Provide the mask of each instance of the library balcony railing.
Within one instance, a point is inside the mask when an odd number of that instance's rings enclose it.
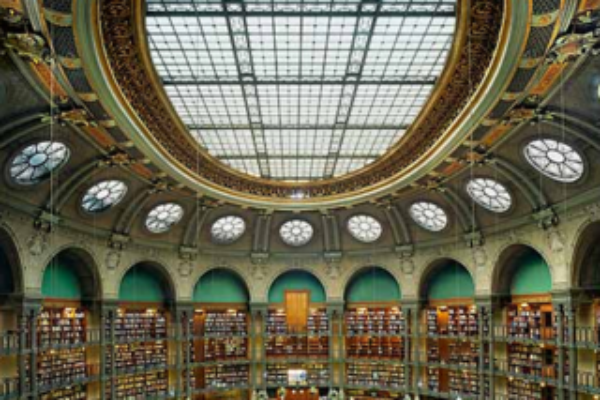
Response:
[[[600,349],[600,328],[594,327],[579,327],[575,329],[576,347],[583,348],[595,349]]]
[[[589,372],[583,371],[577,373],[577,391],[584,392],[588,394],[595,395],[600,395],[600,376],[595,372]]]
[[[82,333],[83,337],[73,338],[66,338],[62,339],[62,342],[50,337],[43,335],[38,335],[38,351],[59,350],[75,349],[87,346],[99,345],[100,341],[100,329],[95,329],[93,330],[89,329]]]
[[[145,363],[138,365],[116,366],[115,370],[116,372],[116,376],[135,375],[140,374],[157,372],[175,369],[177,368],[177,365],[164,362],[158,362],[154,363]],[[110,370],[110,366],[106,367]]]
[[[435,356],[427,352],[420,352],[415,355],[420,364],[430,368],[437,368],[450,370],[463,371],[463,370],[476,372],[479,367],[479,352],[468,354],[456,354],[445,357]],[[489,358],[485,356],[483,365],[487,370],[489,367]]]
[[[530,343],[534,344],[545,343],[551,344],[556,343],[557,337],[556,329],[552,327],[540,328],[530,329],[532,328],[516,328],[510,325],[495,325],[493,331],[495,340],[502,340],[508,342]]]
[[[222,332],[224,333],[213,333],[195,334],[190,337],[191,340],[198,341],[212,339],[245,339],[251,336],[247,333],[240,332],[232,333],[228,333]]]
[[[361,379],[353,380],[347,379],[346,384],[344,385],[346,389],[355,390],[371,391],[375,392],[382,391],[397,392],[404,391],[407,389],[404,381],[402,380],[399,382],[391,382],[385,379],[371,380],[359,380]]]
[[[193,393],[197,395],[207,394],[211,393],[232,391],[239,390],[250,390],[250,383],[241,381],[235,384],[219,383],[208,384],[203,388],[197,388],[193,389]]]
[[[494,370],[497,375],[506,377],[510,379],[515,378],[527,381],[556,385],[558,376],[557,372],[558,368],[554,365],[547,365],[539,367],[531,366],[514,365],[514,364],[507,360],[501,359],[496,359],[494,362]]]
[[[377,332],[365,330],[364,331],[357,330],[345,331],[345,338],[367,337],[384,338],[397,338],[401,339],[405,336],[403,332],[383,332],[379,331]]]
[[[46,393],[50,392],[75,386],[83,386],[93,382],[96,382],[100,380],[100,365],[96,364],[86,364],[84,373],[68,376],[52,376],[50,384],[38,383],[38,393]],[[38,382],[42,382],[46,380],[38,377]],[[52,374],[52,370],[48,372]]]
[[[15,377],[8,377],[4,378],[0,378],[0,399],[5,400],[17,398],[19,397],[19,391],[20,387],[19,386],[20,382],[19,378]]]
[[[113,344],[132,344],[148,342],[170,341],[175,339],[175,330],[162,330],[162,331],[151,333],[150,334],[144,333],[129,333],[121,335],[115,335]],[[107,340],[110,344],[110,336],[107,336]]]
[[[16,354],[19,350],[19,341],[20,333],[17,331],[6,331],[0,333],[0,355],[11,355]]]
[[[446,392],[442,392],[435,389],[429,388],[422,388],[417,391],[420,396],[424,396],[434,398],[455,400],[459,397],[464,400],[473,400],[478,399],[478,395],[474,394],[464,393],[451,393],[450,391]]]
[[[250,365],[251,361],[247,359],[228,359],[224,360],[204,361],[197,362],[193,362],[190,364],[191,368],[202,368],[218,366],[235,366]]]
[[[420,332],[420,338],[439,339],[447,339],[459,341],[479,341],[479,336],[478,332],[466,331],[462,331],[460,332],[444,330],[430,331],[425,329]]]
[[[292,388],[297,387],[329,387],[331,383],[329,378],[315,379],[308,379],[305,385],[299,386],[291,385],[291,387],[287,377],[280,379],[271,379],[267,378],[266,384],[267,388],[272,389],[283,387],[288,387]]]

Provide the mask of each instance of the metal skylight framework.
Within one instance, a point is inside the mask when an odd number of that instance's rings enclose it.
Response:
[[[456,0],[314,0],[310,1],[256,0],[217,1],[213,0],[148,0],[147,23],[150,47],[156,69],[175,108],[198,142],[222,162],[249,174],[271,179],[296,181],[321,179],[340,176],[371,163],[402,137],[425,103],[444,66],[453,38],[456,10]]]

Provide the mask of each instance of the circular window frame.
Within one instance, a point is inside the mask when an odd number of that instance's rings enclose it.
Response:
[[[304,247],[310,244],[314,239],[316,230],[314,226],[311,222],[304,218],[292,218],[284,221],[279,225],[278,232],[278,236],[281,242],[285,245],[291,248],[299,248]],[[311,234],[307,241],[299,244],[288,243],[284,238],[281,232],[284,226],[289,223],[294,221],[299,221],[308,224],[311,229]]]
[[[345,224],[346,230],[353,239],[359,243],[368,245],[376,243],[382,239],[384,231],[384,227],[381,221],[370,214],[366,213],[359,213],[351,215],[347,218]],[[362,216],[373,219],[379,226],[380,231],[377,237],[370,241],[366,241],[359,238],[354,234],[350,228],[350,222],[353,218],[358,217]]]
[[[185,210],[183,206],[179,203],[174,201],[167,201],[161,202],[156,204],[150,208],[150,210],[146,213],[146,217],[143,221],[146,231],[154,235],[164,234],[170,231],[176,225],[182,220],[185,214]],[[155,211],[159,207],[167,205],[172,205],[176,206],[181,210],[181,214],[178,219],[172,222],[167,225],[166,229],[158,231],[155,231],[149,228],[148,223],[148,219],[150,218],[150,214]]]
[[[505,183],[493,177],[484,175],[477,175],[469,178],[465,180],[464,185],[464,190],[468,197],[476,204],[482,209],[494,215],[507,215],[514,209],[516,200],[514,193],[516,192]],[[482,204],[471,195],[468,188],[471,181],[477,179],[485,179],[493,181],[499,184],[506,190],[508,194],[510,199],[510,203],[509,207],[502,211],[497,211],[493,210]]]
[[[62,138],[58,139],[35,138],[17,147],[13,154],[7,157],[4,167],[5,180],[10,187],[19,190],[35,190],[37,186],[46,183],[52,179],[52,173],[48,176],[35,182],[27,183],[19,183],[12,175],[11,169],[14,161],[25,149],[31,146],[39,144],[43,142],[52,142],[60,144],[64,146],[67,152],[67,155],[60,165],[51,172],[56,173],[62,169],[71,161],[73,153],[67,141]]]
[[[583,183],[590,170],[588,159],[585,155],[573,141],[555,134],[549,133],[551,134],[545,134],[535,137],[531,137],[527,138],[521,142],[520,152],[520,157],[524,162],[528,168],[535,172],[539,176],[547,180],[556,184],[562,184],[577,185]],[[577,179],[568,181],[558,179],[545,173],[532,163],[527,155],[526,148],[532,143],[540,140],[552,140],[569,146],[581,159],[583,167],[583,171]]]
[[[411,203],[408,209],[409,216],[410,216],[412,221],[422,229],[430,233],[440,233],[444,231],[449,228],[450,224],[450,216],[446,209],[438,203],[434,201],[428,200],[418,200]],[[414,216],[412,211],[413,207],[419,203],[430,204],[434,205],[438,208],[443,212],[446,219],[444,226],[439,229],[432,229],[418,221]]]
[[[246,233],[248,229],[248,223],[245,218],[237,214],[224,214],[212,220],[208,230],[209,235],[212,243],[217,245],[224,246],[230,245],[235,243],[242,239],[242,238]],[[224,241],[216,238],[213,233],[214,225],[219,221],[228,217],[232,217],[237,218],[243,222],[243,226],[244,228],[242,232],[236,237],[230,240]]]
[[[79,197],[78,209],[82,211],[84,215],[93,217],[107,213],[112,210],[126,198],[130,191],[130,186],[127,180],[118,178],[108,178],[104,179],[101,179],[87,186],[83,193]],[[106,208],[102,210],[98,211],[91,211],[84,208],[83,204],[83,200],[87,194],[90,189],[101,183],[108,181],[118,181],[124,184],[125,188],[124,194],[122,196],[117,202]]]

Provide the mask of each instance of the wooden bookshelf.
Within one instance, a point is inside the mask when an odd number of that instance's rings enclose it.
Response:
[[[115,336],[114,349],[115,357],[113,361],[111,351],[107,352],[107,371],[111,371],[114,361],[114,367],[117,373],[115,388],[115,398],[120,399],[142,399],[152,396],[162,395],[168,393],[168,373],[167,312],[161,309],[153,308],[130,308],[124,307],[117,310],[117,314],[114,320],[114,332]],[[110,383],[107,388],[110,397]]]
[[[431,336],[435,335],[440,336],[469,337],[474,337],[478,335],[479,331],[479,322],[476,307],[471,305],[445,305],[437,307],[431,307],[426,310],[427,334]]]
[[[202,307],[197,309],[194,315],[192,331],[193,337],[191,343],[191,361],[197,365],[193,370],[191,385],[194,391],[202,393],[193,397],[197,399],[213,399],[212,391],[221,391],[233,388],[245,387],[249,385],[250,376],[249,369],[249,316],[245,305],[233,304],[212,306],[214,307]]]
[[[404,364],[392,364],[377,362],[355,361],[348,362],[346,367],[347,371],[347,378],[346,382],[348,386],[353,387],[387,389],[399,389],[405,386]]]
[[[45,393],[40,395],[40,400],[59,400],[57,399],[66,400],[83,400],[87,398],[85,386],[81,385],[76,385],[67,387],[54,390],[50,393]]]
[[[249,366],[247,365],[217,365],[206,367],[204,371],[204,378],[205,382],[204,389],[224,389],[238,387],[246,387],[249,383]]]
[[[548,296],[515,296],[512,303],[507,308],[508,337],[512,340],[507,346],[508,362],[508,371],[511,376],[508,382],[509,397],[527,400],[533,400],[537,399],[548,400],[556,398],[554,389],[546,384],[546,380],[558,379],[558,349],[554,341],[558,336],[558,323]],[[569,370],[565,370],[565,375]]]
[[[248,314],[244,311],[231,310],[212,310],[196,312],[194,320],[194,335],[195,339],[194,352],[196,362],[217,361],[227,361],[246,360],[248,357]]]
[[[428,390],[464,396],[477,396],[482,388],[480,388],[477,372],[479,364],[480,344],[476,339],[479,334],[479,317],[475,306],[467,303],[463,304],[454,302],[450,304],[437,304],[433,303],[425,310],[426,338],[425,343],[427,366],[425,373]]]
[[[124,376],[120,376],[116,378],[116,399],[139,400],[150,398],[156,396],[166,395],[168,392],[168,373],[165,371],[158,371],[154,372],[149,372],[141,374],[137,374]]]
[[[301,387],[328,387],[330,382],[329,369],[327,363],[299,363],[295,364],[291,363],[269,363],[267,366],[267,385],[270,387],[286,387],[290,386],[288,371],[291,370],[306,370],[307,381],[305,385],[298,385]]]
[[[558,397],[554,388],[541,385],[538,383],[526,380],[518,379],[510,379],[508,387],[508,396],[509,400],[557,400]]]
[[[555,330],[552,307],[551,303],[534,303],[524,300],[509,305],[507,313],[508,319],[508,336],[515,339],[542,340],[548,340],[555,337]]]
[[[291,332],[287,327],[285,309],[272,309],[268,312],[266,324],[266,353],[268,357],[320,358],[329,356],[329,323],[327,314],[325,309],[319,308],[311,308],[309,314],[305,332]]]
[[[461,395],[476,396],[480,394],[479,375],[475,372],[459,371],[453,370],[448,371],[449,379],[449,390],[450,394],[455,395]],[[487,388],[486,394],[490,393],[489,392],[489,388]]]
[[[37,369],[36,382],[41,395],[49,399],[75,399],[84,398],[86,394],[85,385],[75,384],[84,380],[87,376],[86,353],[85,349],[86,339],[86,315],[84,310],[79,308],[77,304],[67,307],[50,303],[43,306],[38,317],[37,342],[39,350],[37,357]]]
[[[350,358],[360,358],[395,359],[400,360],[404,359],[403,342],[403,337],[406,327],[406,321],[399,307],[358,307],[347,309],[345,316],[346,356]]]

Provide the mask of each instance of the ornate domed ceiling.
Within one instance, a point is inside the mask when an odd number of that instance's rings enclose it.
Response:
[[[78,32],[92,45],[82,55],[83,67],[89,75],[101,77],[93,86],[117,125],[126,131],[133,143],[168,174],[192,190],[241,205],[299,209],[346,205],[390,194],[420,178],[471,132],[473,124],[464,120],[468,112],[472,121],[480,118],[518,63],[498,63],[500,55],[515,50],[522,40],[507,40],[527,28],[527,21],[519,21],[499,3],[481,0],[465,3],[448,0],[427,1],[269,2],[135,1],[101,0],[97,25],[89,12],[81,17],[88,20]]]
[[[33,216],[38,227],[65,225],[80,231],[102,232],[114,247],[135,240],[186,249],[243,254],[339,254],[343,251],[405,251],[457,238],[480,244],[487,232],[505,231],[533,221],[544,227],[555,225],[564,205],[584,204],[597,198],[600,172],[590,166],[600,150],[598,81],[596,2],[551,0],[446,2],[442,1],[321,2],[277,3],[104,0],[93,3],[47,0],[42,3],[16,1],[11,9],[0,3],[3,54],[0,59],[0,162],[4,169],[2,203]],[[355,140],[356,158],[369,141],[381,140],[386,122],[378,112],[388,90],[405,93],[414,78],[431,79],[423,105],[416,107],[396,145],[389,141],[367,167],[330,176],[322,171],[308,178],[299,168],[279,169],[280,176],[253,176],[226,163],[242,153],[241,136],[220,133],[235,130],[229,103],[241,100],[226,93],[227,88],[255,87],[259,104],[274,102],[266,111],[277,114],[277,136],[270,136],[283,152],[285,142],[290,153],[268,153],[268,163],[280,156],[293,163],[316,162],[321,146],[314,143],[304,154],[298,149],[311,140],[333,140],[324,133],[284,133],[281,115],[292,115],[299,127],[304,109],[332,94],[334,85],[355,88],[351,110],[367,109],[361,124],[380,122],[375,135],[348,136],[350,119],[342,129],[345,140]],[[348,70],[325,77],[326,58],[317,81],[303,81],[303,71],[311,75],[324,39],[332,47],[367,39],[358,79],[348,79]],[[422,38],[411,56],[409,75],[387,77],[391,62],[377,64],[377,58],[405,57],[409,49],[382,48],[390,39],[399,47],[405,29],[418,31],[407,36]],[[232,46],[237,39],[242,43],[290,43],[290,51],[258,50],[247,66],[240,62],[242,51]],[[228,156],[201,142],[205,132],[229,145]],[[271,128],[252,126],[246,103],[236,113],[254,130],[266,135]],[[254,142],[249,142],[243,161],[262,162]],[[425,32],[454,26],[441,43]],[[416,63],[419,53],[436,54],[440,62],[423,61],[424,71]],[[371,103],[365,105],[359,93],[377,87]],[[370,21],[371,30],[359,39],[362,17]],[[194,124],[204,117],[214,118],[212,130],[203,121],[195,131]],[[306,121],[321,123],[320,107]],[[214,30],[185,38],[182,31]],[[182,62],[180,47],[195,46]],[[284,30],[276,41],[265,31]],[[250,68],[251,82],[247,83],[241,68]],[[330,159],[343,159],[343,145]],[[285,94],[297,89],[295,103]],[[177,39],[177,45],[168,51],[165,44]],[[186,89],[194,92],[189,102],[183,94]],[[401,116],[385,104],[386,114]],[[192,5],[195,20],[187,22]],[[324,28],[313,19],[329,21]],[[212,117],[224,111],[221,121]],[[369,65],[369,54],[377,55]],[[209,86],[211,97],[203,97]]]
[[[147,4],[146,25],[152,61],[173,107],[191,134],[208,153],[229,166],[248,175],[268,179],[299,182],[341,177],[372,163],[402,138],[425,105],[444,69],[455,33],[457,4],[455,0],[425,2],[399,1],[377,2],[273,2],[251,1],[227,3],[188,1],[149,0]]]

